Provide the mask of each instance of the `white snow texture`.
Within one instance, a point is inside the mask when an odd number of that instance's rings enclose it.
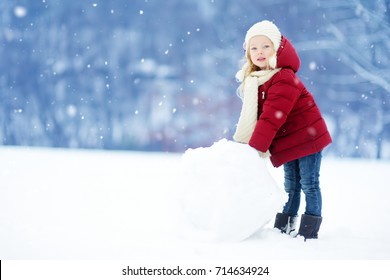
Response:
[[[205,241],[241,241],[251,236],[269,222],[281,208],[286,198],[284,194],[268,171],[265,159],[261,158],[256,150],[247,145],[234,142],[224,139],[207,148],[188,149],[183,155],[181,161],[181,178],[178,185],[180,192],[179,200],[182,210],[183,218],[191,224],[192,228],[189,232],[191,237]]]

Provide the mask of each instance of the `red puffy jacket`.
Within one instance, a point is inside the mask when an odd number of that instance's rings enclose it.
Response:
[[[258,120],[254,131],[249,142],[250,146],[262,152],[270,151],[271,155],[271,161],[274,166],[278,167],[285,163],[320,151],[325,147],[332,142],[332,140],[324,120],[311,94],[296,75],[300,65],[300,61],[295,49],[289,41],[283,36],[282,41],[277,53],[277,67],[282,69],[263,85],[259,86],[258,107]]]

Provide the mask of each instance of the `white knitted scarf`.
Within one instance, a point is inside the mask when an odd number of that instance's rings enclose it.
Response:
[[[243,143],[247,144],[251,137],[255,128],[257,122],[258,106],[258,87],[266,82],[271,79],[274,74],[275,74],[282,69],[278,68],[273,70],[266,70],[256,71],[251,73],[246,77],[244,77],[245,66],[243,69],[237,72],[236,77],[238,80],[242,82],[240,96],[243,101],[243,103],[236,131],[233,137],[233,139],[237,142]]]

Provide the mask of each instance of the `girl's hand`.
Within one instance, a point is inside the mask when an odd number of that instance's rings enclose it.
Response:
[[[265,153],[264,153],[260,151],[258,151],[258,152],[260,156],[260,157],[265,159],[270,157],[271,155],[268,149]]]

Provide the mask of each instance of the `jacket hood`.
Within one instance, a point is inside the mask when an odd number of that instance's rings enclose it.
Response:
[[[277,63],[276,67],[279,68],[289,68],[296,72],[299,70],[300,64],[300,60],[298,55],[295,49],[288,39],[283,36],[282,37],[282,38],[280,46],[278,49],[277,54]]]

